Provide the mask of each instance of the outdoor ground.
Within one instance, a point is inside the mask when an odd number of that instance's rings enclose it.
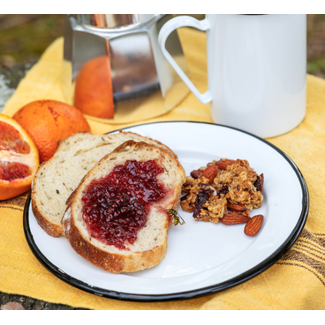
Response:
[[[37,61],[48,45],[58,37],[63,35],[63,29],[64,15],[6,15],[0,14],[0,67],[11,67],[18,63],[24,63]],[[321,77],[325,77],[325,15],[316,15],[307,15],[307,53],[308,61],[307,72]]]

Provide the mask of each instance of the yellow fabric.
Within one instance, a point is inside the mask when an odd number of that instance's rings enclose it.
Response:
[[[291,249],[277,262],[265,272],[242,284],[227,290],[201,298],[180,301],[156,303],[141,303],[120,301],[100,297],[84,292],[65,283],[54,276],[39,263],[30,250],[24,236],[22,218],[23,208],[27,194],[0,203],[0,290],[9,293],[20,294],[51,302],[67,304],[72,306],[96,309],[301,309],[325,309],[325,211],[323,203],[325,195],[325,170],[324,166],[325,148],[325,81],[317,77],[307,76],[307,115],[299,126],[287,134],[269,139],[274,144],[290,156],[298,166],[305,178],[308,185],[310,197],[310,210],[306,225],[299,238]],[[11,116],[22,106],[32,100],[48,98],[63,100],[60,85],[62,38],[52,44],[41,59],[21,82],[16,92],[5,106],[4,113]],[[205,47],[205,34],[193,30],[181,29],[180,35],[193,81],[202,93],[207,89]],[[209,106],[200,104],[193,94],[189,94],[177,107],[165,115],[145,121],[184,120],[210,121]],[[93,133],[102,133],[128,126],[103,124],[90,121]]]

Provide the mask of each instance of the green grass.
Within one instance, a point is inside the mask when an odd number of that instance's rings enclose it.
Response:
[[[63,35],[63,27],[64,15],[41,15],[41,16],[20,25],[6,29],[0,31],[0,65],[1,63],[1,58],[10,56],[16,63],[23,63],[37,60],[47,47],[58,37]]]

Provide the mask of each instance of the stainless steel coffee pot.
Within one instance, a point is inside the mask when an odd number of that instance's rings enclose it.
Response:
[[[66,16],[64,35],[63,89],[67,102],[75,106],[94,119],[114,123],[116,116],[124,117],[119,122],[129,122],[127,116],[130,112],[133,120],[137,120],[136,110],[147,105],[151,113],[145,117],[153,117],[168,111],[177,105],[188,93],[188,89],[175,72],[163,55],[158,42],[158,35],[161,28],[172,16],[159,14],[84,14],[78,15],[72,14]],[[177,31],[167,39],[166,48],[173,57],[182,68],[184,72],[188,74],[188,70]],[[114,103],[114,118],[101,112]]]

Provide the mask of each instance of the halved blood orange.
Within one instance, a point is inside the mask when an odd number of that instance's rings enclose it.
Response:
[[[6,115],[0,114],[0,200],[10,199],[23,193],[30,189],[33,177],[39,165],[39,158],[38,151],[33,141],[22,127],[14,120]]]

